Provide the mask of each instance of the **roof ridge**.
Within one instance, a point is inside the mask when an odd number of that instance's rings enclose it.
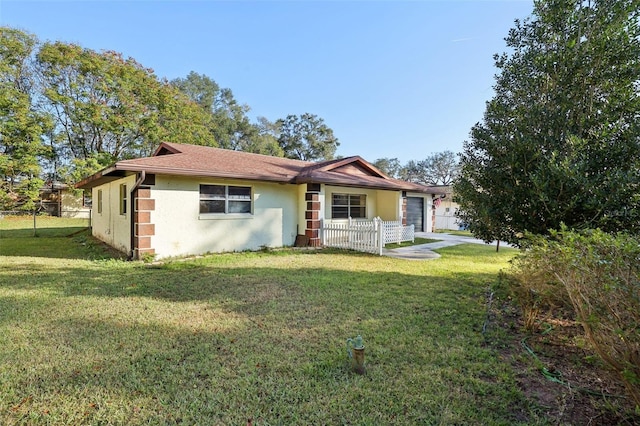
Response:
[[[166,145],[172,147],[186,147],[200,149],[206,149],[222,151],[226,152],[235,153],[238,155],[244,155],[258,157],[264,157],[272,159],[276,159],[285,161],[290,162],[303,163],[309,165],[317,164],[316,163],[309,161],[284,157],[280,157],[272,155],[267,154],[255,153],[244,151],[230,149],[226,148],[216,147],[205,145],[186,144],[180,143],[168,142],[164,142],[159,146]],[[179,153],[185,153],[180,151]]]

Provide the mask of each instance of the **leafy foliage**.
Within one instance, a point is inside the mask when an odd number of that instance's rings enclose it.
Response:
[[[8,28],[0,27],[0,108],[0,210],[17,208],[32,210],[39,195],[39,189],[42,185],[40,159],[48,153],[42,135],[50,128],[51,122],[47,114],[34,108],[34,95],[33,54],[36,43],[35,37],[26,33]]]
[[[422,177],[421,181],[424,183],[434,185],[450,185],[457,176],[459,171],[459,166],[456,153],[447,150],[446,151],[435,153],[418,163],[419,168],[422,169]]]
[[[488,102],[483,122],[476,124],[461,156],[461,175],[454,188],[460,204],[460,217],[478,237],[489,241],[500,238],[517,244],[524,231],[542,235],[563,223],[572,228],[600,227],[610,231],[624,230],[640,231],[640,123],[638,119],[640,68],[640,1],[636,0],[552,0],[536,2],[532,18],[516,23],[506,40],[511,53],[495,56],[496,65],[500,72],[496,79],[494,98]]]
[[[257,130],[250,122],[246,114],[249,110],[249,106],[239,104],[235,99],[230,88],[222,88],[210,77],[191,71],[186,78],[172,79],[171,84],[187,95],[188,98],[195,102],[205,111],[211,115],[210,131],[218,145],[223,148],[237,150],[244,150],[243,148],[250,145],[250,141],[257,135]]]
[[[332,130],[325,124],[323,119],[314,114],[306,113],[300,116],[294,115],[289,115],[284,119],[280,119],[275,122],[279,131],[278,142],[286,157],[308,161],[333,159],[336,150],[339,145],[338,139],[334,135]]]
[[[447,150],[439,153],[434,153],[423,160],[410,160],[403,166],[397,158],[383,158],[376,160],[373,164],[391,177],[398,178],[406,181],[431,185],[450,185],[458,174],[459,166],[457,159],[457,155],[451,151]]]
[[[384,173],[393,178],[399,178],[401,170],[402,170],[402,166],[400,162],[397,158],[380,158],[373,162],[373,165]]]
[[[599,230],[591,230],[580,233],[565,230],[550,233],[553,239],[537,237],[531,248],[520,255],[514,266],[515,275],[520,283],[520,300],[526,310],[556,303],[558,299],[569,301],[585,332],[586,337],[602,360],[617,373],[626,386],[635,403],[640,407],[640,239],[624,234],[611,235]]]
[[[400,170],[399,174],[400,178],[405,181],[418,183],[422,181],[422,171],[419,165],[418,161],[411,160]]]
[[[55,141],[59,143],[59,153],[68,158],[87,160],[99,154],[111,155],[110,162],[120,159],[150,154],[161,140],[189,142],[212,145],[214,141],[207,128],[210,117],[173,87],[160,82],[150,69],[144,67],[131,58],[126,59],[114,51],[98,52],[75,45],[57,42],[44,44],[37,55],[44,84],[44,93],[56,118]]]

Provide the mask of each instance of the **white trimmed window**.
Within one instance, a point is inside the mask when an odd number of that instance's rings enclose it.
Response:
[[[120,215],[126,215],[127,209],[127,185],[125,184],[121,184],[119,188],[120,192],[119,197],[120,202],[119,205],[119,211]]]
[[[101,214],[103,209],[103,193],[102,189],[98,189],[97,192],[97,213]]]
[[[210,185],[200,184],[200,205],[199,210],[201,214],[213,213],[222,214],[250,214],[252,211],[252,206],[251,187],[245,186],[217,185]]]
[[[332,197],[331,214],[333,219],[360,218],[366,218],[366,195],[362,194],[347,194],[333,193]]]

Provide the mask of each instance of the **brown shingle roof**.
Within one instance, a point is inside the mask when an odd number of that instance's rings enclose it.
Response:
[[[152,157],[118,161],[112,166],[78,183],[77,188],[90,188],[131,173],[144,171],[148,174],[157,174],[228,178],[287,183],[324,183],[333,185],[410,191],[430,193],[429,187],[390,178],[360,157],[353,157],[316,163],[211,147],[170,143],[162,143]]]

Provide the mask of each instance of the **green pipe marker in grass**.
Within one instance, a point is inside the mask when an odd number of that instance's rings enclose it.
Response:
[[[365,374],[364,359],[364,346],[362,337],[359,334],[355,339],[349,338],[347,340],[347,351],[349,356],[353,361],[353,367],[355,372],[359,374]]]

